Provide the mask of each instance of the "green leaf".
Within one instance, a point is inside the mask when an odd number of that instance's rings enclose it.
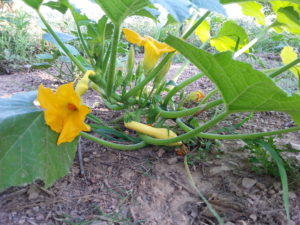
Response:
[[[112,0],[95,0],[95,2],[99,5],[114,24],[119,25],[121,24],[126,17],[134,14],[134,13],[139,11],[150,4],[148,0]]]
[[[159,17],[160,13],[157,9],[148,7],[143,8],[145,9],[141,9],[141,10],[136,12],[135,15],[142,16],[150,18],[155,21],[157,21],[158,17]]]
[[[282,50],[280,54],[282,60],[285,65],[290,63],[298,58],[297,54],[293,49],[293,48],[289,46],[285,46]],[[291,72],[299,79],[300,79],[300,64],[298,67],[298,65],[291,68],[290,69]]]
[[[198,36],[202,43],[203,43],[209,40],[210,36],[210,26],[208,21],[207,20],[203,21],[197,28],[196,27],[195,34]]]
[[[23,2],[24,2],[31,7],[37,10],[38,10],[43,1],[44,0],[23,0]]]
[[[235,51],[239,49],[240,49],[248,43],[248,37],[245,30],[240,26],[234,22],[232,21],[226,21],[222,26],[217,36],[210,41],[211,46],[215,47],[218,51],[228,51],[226,50]]]
[[[32,103],[36,98],[36,92],[29,92],[27,93],[19,94],[7,99],[0,99],[0,187],[0,191],[12,186],[19,186],[31,183],[39,179],[44,182],[46,188],[50,186],[59,178],[67,174],[75,156],[77,141],[70,143],[66,143],[59,146],[56,145],[58,134],[54,132],[45,124],[43,111]]]
[[[156,3],[160,4],[162,6],[167,10],[169,14],[171,14],[174,19],[179,22],[182,22],[189,17],[189,9],[190,9],[192,5],[190,1],[188,0],[175,0],[177,1],[171,0],[150,0],[153,4]]]
[[[294,8],[294,10],[298,12],[299,14],[300,12],[300,3],[296,4],[290,1],[281,1],[277,0],[279,1],[271,1],[272,6],[272,10],[273,8],[274,12],[276,12],[281,8],[289,7],[290,6]]]
[[[273,159],[276,163],[279,171],[279,173],[281,180],[283,192],[282,193],[286,215],[288,220],[288,224],[290,224],[291,221],[290,216],[289,197],[287,173],[285,168],[284,163],[281,157],[272,146],[268,143],[262,140],[257,140],[257,142],[269,152]]]
[[[76,40],[77,39],[78,39],[77,37],[67,33],[57,32],[55,32],[56,34],[63,43],[65,43]],[[42,38],[45,40],[50,42],[58,46],[58,44],[51,34],[50,33],[46,33],[44,34],[43,34]]]
[[[241,8],[242,6],[242,11],[244,15],[249,16],[255,17],[257,23],[262,25],[266,25],[265,17],[262,11],[262,5],[260,3],[254,2],[243,2],[245,3],[240,3]]]
[[[291,6],[290,6],[283,8],[279,8],[277,12],[277,21],[281,24],[282,24],[285,29],[289,32],[293,34],[300,35],[300,16],[298,12],[294,10],[295,9]]]
[[[191,2],[197,6],[197,7],[207,9],[207,10],[216,12],[225,15],[223,16],[227,16],[226,12],[224,8],[220,3],[219,0],[191,0]]]
[[[31,68],[34,69],[46,69],[51,67],[52,65],[50,63],[46,62],[42,63],[35,63],[31,64]]]
[[[63,14],[65,14],[68,9],[68,8],[64,1],[60,1],[56,2],[52,1],[50,1],[42,5],[45,5],[49,7],[62,13]]]
[[[177,50],[182,54],[201,70],[218,88],[222,95],[228,111],[231,113],[238,112],[273,111],[279,111],[288,112],[293,118],[296,124],[300,124],[300,95],[294,94],[290,96],[282,90],[267,76],[263,73],[255,69],[250,65],[246,63],[238,61],[232,59],[232,54],[229,52],[221,53],[213,55],[203,50],[197,48],[173,36],[169,36],[165,42]]]

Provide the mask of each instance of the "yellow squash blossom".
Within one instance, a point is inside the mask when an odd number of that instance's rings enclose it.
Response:
[[[143,37],[134,31],[130,30],[131,29],[124,28],[123,31],[125,35],[127,41],[133,44],[135,44],[139,46],[144,46],[144,52],[145,50],[144,56],[144,60],[143,65],[145,74],[148,74],[155,66],[160,57],[165,53],[167,53],[175,51],[175,49],[164,43],[158,41],[149,36]]]
[[[200,90],[196,91],[191,92],[187,97],[186,96],[185,102],[191,102],[189,101],[198,102],[201,100],[205,97],[205,94]]]
[[[71,142],[78,136],[81,131],[90,131],[90,127],[86,124],[84,122],[86,115],[91,112],[89,108],[85,105],[81,105],[81,100],[79,96],[75,91],[73,87],[73,82],[59,86],[55,94],[50,88],[46,88],[42,85],[39,86],[37,99],[39,102],[41,107],[45,109],[44,114],[45,120],[47,125],[49,125],[52,130],[60,134],[57,143],[58,145],[65,142]]]

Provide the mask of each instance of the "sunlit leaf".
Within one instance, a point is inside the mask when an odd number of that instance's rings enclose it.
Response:
[[[165,8],[168,12],[168,13],[172,15],[173,18],[177,21],[182,22],[189,17],[189,10],[192,5],[190,1],[188,0],[179,0],[173,1],[175,0],[150,0],[153,4],[155,3],[159,4]]]
[[[199,25],[195,31],[195,34],[198,36],[202,43],[207,42],[205,41],[209,40],[210,36],[210,26],[208,21],[206,20],[204,21]]]
[[[39,179],[45,183],[45,187],[49,187],[59,178],[67,174],[75,156],[77,141],[71,143],[67,143],[57,146],[57,142],[58,134],[50,130],[48,126],[45,124],[43,111],[34,105],[33,102],[36,98],[36,92],[28,92],[30,93],[19,94],[7,99],[0,99],[0,187],[0,191],[12,186],[19,186],[31,183]]]
[[[95,0],[95,2],[99,5],[114,24],[119,25],[121,24],[126,17],[134,14],[150,4],[151,3],[147,0],[99,0]]]
[[[256,2],[242,2],[244,3],[240,3],[241,8],[242,6],[242,11],[244,15],[249,16],[251,16],[255,18],[257,23],[262,25],[266,25],[265,17],[262,11],[262,5]]]
[[[50,1],[44,4],[45,5],[49,7],[62,13],[63,14],[65,14],[68,9],[67,5],[63,2],[65,1],[60,1],[56,2],[54,1]]]
[[[176,49],[201,70],[219,89],[222,95],[228,111],[232,113],[239,112],[272,111],[279,111],[288,112],[293,118],[296,124],[300,124],[300,95],[294,94],[290,96],[276,85],[270,78],[263,73],[255,69],[249,64],[231,59],[233,55],[229,52],[226,52],[213,55],[203,50],[197,48],[173,36],[169,36],[166,40],[166,43]]]
[[[226,16],[226,12],[224,8],[220,3],[219,0],[191,0],[191,2],[197,6],[197,7],[209,10],[209,11],[213,11],[224,15]]]
[[[270,1],[272,5],[272,10],[273,8],[274,12],[276,12],[281,8],[289,7],[290,6],[294,8],[294,10],[298,12],[299,14],[300,12],[300,3],[298,4],[294,3],[290,1],[272,0],[274,1]]]
[[[217,36],[210,41],[211,46],[215,47],[218,51],[226,51],[228,50],[233,51],[237,50],[241,48],[248,43],[248,37],[245,30],[234,22],[232,21],[226,21],[222,26]]]
[[[277,21],[282,24],[285,29],[291,33],[295,34],[300,35],[300,16],[298,12],[294,10],[295,9],[291,6],[290,6],[283,8],[279,8],[277,12],[276,11],[277,17]]]
[[[297,59],[298,58],[297,54],[293,49],[293,48],[289,46],[285,46],[282,50],[280,54],[282,60],[284,64],[288,64],[293,61]],[[300,78],[300,64],[299,66],[295,66],[290,69],[290,70],[296,77]]]
[[[35,9],[39,9],[40,5],[42,4],[43,0],[23,0],[23,2],[24,2],[31,7]]]

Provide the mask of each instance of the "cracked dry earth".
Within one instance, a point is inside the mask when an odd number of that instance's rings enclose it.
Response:
[[[123,152],[107,148],[83,139],[81,145],[83,153],[84,173],[82,176],[77,157],[68,175],[58,181],[48,190],[43,189],[40,183],[23,187],[13,187],[0,193],[0,225],[42,225],[81,224],[100,225],[119,224],[170,225],[208,225],[217,223],[207,207],[191,187],[187,179],[183,163],[183,157],[175,154],[174,149],[165,147],[154,147],[150,146],[138,151]],[[198,187],[225,221],[226,225],[287,225],[283,206],[281,186],[279,178],[254,173],[249,162],[249,152],[242,148],[244,143],[240,141],[223,141],[214,143],[210,153],[190,166],[193,176]],[[21,72],[9,75],[0,75],[0,97],[7,97],[14,93],[33,90],[41,83],[45,86],[54,88],[62,83],[43,71],[35,71],[29,73]],[[269,112],[257,114],[241,128],[245,132],[271,130],[290,126],[290,118],[282,113]],[[300,190],[296,183],[291,180],[289,195],[293,225],[300,224]],[[120,114],[112,113],[103,107],[100,99],[96,99],[100,104],[94,104],[94,100],[90,97],[86,101],[102,119],[109,121]],[[300,133],[296,132],[284,135],[276,140],[279,145],[291,145],[299,147],[300,141],[299,137]],[[207,93],[214,88],[207,79],[203,78],[189,87],[190,91],[200,88]],[[189,66],[181,80],[198,73],[196,68]],[[233,115],[222,125],[238,123],[243,116]],[[201,115],[203,120],[210,112]],[[292,155],[297,161],[300,156]],[[180,65],[175,65],[172,69],[177,69]]]

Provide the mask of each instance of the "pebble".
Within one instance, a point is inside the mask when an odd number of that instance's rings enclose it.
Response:
[[[39,221],[44,220],[44,218],[45,218],[43,214],[38,214],[35,219]]]
[[[276,193],[275,190],[272,189],[267,192],[271,195],[274,195]]]
[[[295,150],[300,150],[300,144],[292,143],[290,143],[290,147]]]
[[[223,166],[218,166],[210,168],[209,172],[211,175],[215,175],[223,172],[232,170],[232,169],[226,166],[222,165]]]
[[[226,222],[225,225],[236,225],[236,224],[229,221],[230,222]]]
[[[289,194],[289,198],[292,199],[296,199],[297,198],[297,194],[296,196],[295,192],[290,191]]]
[[[86,162],[90,162],[90,159],[88,158],[84,158],[83,161]]]
[[[251,220],[255,222],[256,220],[257,222],[257,215],[253,214],[252,213],[249,217]]]
[[[243,220],[238,220],[236,224],[237,225],[247,225],[247,223]]]
[[[157,155],[160,159],[166,151],[165,149],[161,148],[160,148],[157,153]]]
[[[242,181],[242,186],[247,189],[249,189],[255,185],[257,181],[253,179],[249,178],[243,178]]]
[[[25,219],[23,218],[21,218],[18,222],[18,224],[24,224],[25,223]]]
[[[174,164],[178,162],[178,158],[176,157],[171,157],[173,158],[169,158],[167,161],[168,164],[170,165]]]

